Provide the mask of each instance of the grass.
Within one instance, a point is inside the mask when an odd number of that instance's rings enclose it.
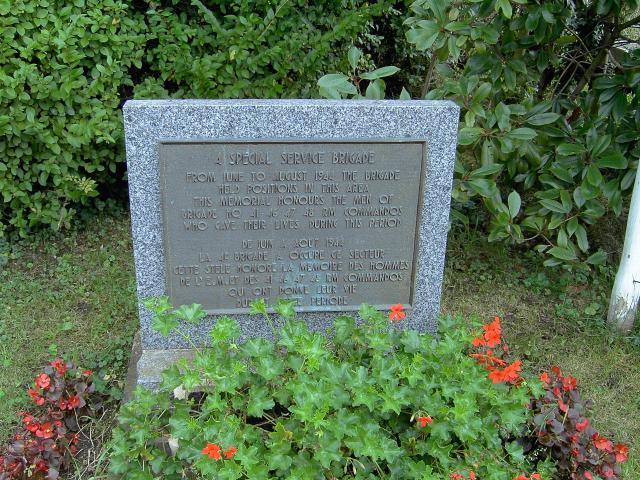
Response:
[[[594,400],[593,424],[602,432],[631,445],[631,455],[624,472],[626,480],[640,477],[640,336],[624,338],[611,333],[603,324],[611,278],[611,271],[589,276],[541,269],[538,260],[523,251],[518,252],[484,242],[478,235],[468,231],[450,234],[442,305],[443,313],[490,320],[497,314],[503,318],[504,332],[516,356],[523,359],[527,367],[537,372],[556,364],[577,378],[585,396]],[[44,364],[57,355],[74,359],[84,366],[96,369],[117,387],[122,385],[131,340],[136,329],[135,288],[130,231],[126,213],[118,217],[101,217],[85,229],[69,233],[66,237],[15,248],[12,260],[0,272],[0,435],[0,441],[9,438],[16,422],[15,413],[29,404],[24,388]],[[74,478],[89,478],[93,465],[105,461],[99,456],[101,443],[107,438],[113,415],[113,408],[89,428],[93,444],[88,445],[75,468]]]
[[[106,217],[97,219],[96,224],[81,232],[75,232],[65,238],[40,243],[37,247],[15,247],[14,259],[0,271],[0,374],[0,442],[11,436],[16,413],[30,403],[25,388],[40,368],[53,358],[61,356],[98,371],[119,386],[129,354],[132,337],[137,328],[135,305],[135,283],[133,273],[130,230],[127,221]]]

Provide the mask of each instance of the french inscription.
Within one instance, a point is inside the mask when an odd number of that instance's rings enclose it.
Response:
[[[262,297],[270,303],[282,297],[297,300],[299,311],[355,310],[363,301],[384,308],[395,303],[412,304],[412,287],[416,260],[414,254],[425,152],[423,142],[266,142],[262,143],[166,142],[160,144],[162,204],[164,226],[167,291],[173,304],[201,303],[209,313],[241,313],[247,311],[251,302]]]

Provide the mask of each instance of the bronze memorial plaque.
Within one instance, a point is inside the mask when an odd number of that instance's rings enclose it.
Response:
[[[399,140],[395,141],[359,141],[161,142],[160,147],[160,179],[163,215],[167,292],[173,305],[200,303],[210,314],[247,312],[251,301],[263,297],[270,304],[278,298],[297,298],[297,311],[333,311],[356,310],[362,302],[374,303],[381,310],[399,302],[410,308],[413,302],[416,240],[426,146],[423,142]]]

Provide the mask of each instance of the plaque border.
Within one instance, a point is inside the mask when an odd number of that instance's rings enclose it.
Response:
[[[409,290],[410,305],[405,304],[404,308],[407,312],[413,310],[415,299],[415,282],[418,263],[417,255],[419,244],[419,237],[423,197],[424,179],[428,154],[428,143],[423,139],[406,138],[374,139],[361,140],[357,139],[341,139],[333,138],[328,140],[315,138],[311,139],[307,138],[298,139],[289,137],[285,139],[240,140],[236,139],[191,139],[183,141],[172,139],[158,139],[158,146],[160,201],[163,229],[163,249],[166,255],[171,252],[167,243],[167,233],[166,229],[167,221],[166,212],[163,208],[166,204],[166,184],[162,182],[166,163],[162,161],[161,145],[208,144],[236,144],[240,145],[253,144],[354,144],[362,145],[371,144],[416,144],[421,146],[420,173],[418,180],[418,196],[417,213],[414,228],[414,239],[412,249],[412,268],[410,274],[410,285]],[[349,305],[345,306],[304,306],[296,307],[296,311],[301,313],[314,312],[356,312],[360,306]],[[206,315],[245,315],[250,313],[250,308],[222,308],[218,309],[205,309]],[[169,262],[165,261],[164,277],[165,281],[165,292],[171,299],[171,291],[169,278],[170,274]],[[373,304],[372,306],[378,310],[389,310],[392,304]],[[273,313],[273,309],[269,307],[268,312]]]

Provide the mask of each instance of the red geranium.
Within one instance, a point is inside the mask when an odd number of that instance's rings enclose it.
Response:
[[[395,304],[391,306],[391,310],[389,314],[389,319],[392,323],[394,321],[398,322],[406,317],[406,313],[402,311],[403,307],[403,304]]]
[[[39,392],[29,387],[28,392],[29,396],[33,399],[36,404],[36,405],[41,406],[45,403],[45,398],[41,396],[40,396]]]
[[[228,459],[231,459],[237,451],[237,448],[233,447],[230,448],[223,452],[224,456]]]
[[[577,383],[576,379],[572,376],[568,376],[563,379],[562,384],[563,382],[563,388],[565,391],[569,391],[573,390],[577,387]]]
[[[35,382],[38,387],[42,389],[48,389],[51,383],[51,379],[50,378],[47,374],[43,373],[37,377]]]
[[[581,432],[585,430],[589,425],[589,420],[586,418],[581,422],[576,423],[576,430],[579,432]]]
[[[613,449],[613,444],[610,440],[596,432],[592,437],[594,445],[597,449],[606,451],[611,452]]]
[[[70,410],[80,407],[81,402],[80,397],[76,396],[72,396],[67,399],[67,408]]]
[[[35,431],[37,437],[46,439],[51,438],[54,436],[54,425],[50,422],[46,422],[39,426],[39,427],[36,432]]]
[[[433,419],[429,416],[420,416],[422,417],[418,417],[416,421],[420,424],[421,427],[426,427],[427,424],[431,424],[433,423]]]
[[[613,448],[613,452],[615,453],[616,461],[620,463],[627,461],[629,449],[627,445],[621,444],[616,444]]]
[[[57,359],[50,363],[50,365],[54,368],[55,368],[60,375],[64,375],[66,373],[67,369],[65,362],[61,359]]]
[[[489,324],[483,325],[484,333],[484,337],[489,347],[494,347],[501,343],[501,332],[500,319],[497,315],[493,322]]]
[[[216,444],[208,443],[206,447],[202,449],[202,454],[211,458],[215,459],[216,461],[221,459],[221,448],[220,446]]]

